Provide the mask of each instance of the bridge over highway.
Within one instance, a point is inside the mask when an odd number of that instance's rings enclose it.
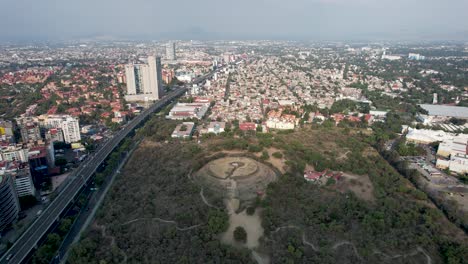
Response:
[[[186,88],[182,87],[177,87],[162,99],[158,101],[132,120],[121,130],[115,133],[113,137],[100,146],[95,153],[79,166],[73,174],[68,177],[67,181],[63,183],[63,186],[56,197],[43,212],[15,242],[11,248],[0,258],[0,264],[12,263],[16,264],[24,262],[31,252],[38,244],[43,237],[61,216],[90,179],[97,169],[107,157],[120,143],[127,136],[136,128],[140,125],[153,113],[161,109],[186,92]]]

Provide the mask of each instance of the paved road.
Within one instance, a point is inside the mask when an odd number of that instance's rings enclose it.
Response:
[[[0,264],[9,263],[17,264],[22,263],[44,235],[45,235],[55,222],[59,220],[61,215],[76,196],[81,189],[94,173],[98,167],[121,141],[131,132],[146,119],[149,115],[165,106],[177,97],[186,92],[186,88],[179,87],[168,94],[163,98],[129,122],[123,129],[115,134],[114,137],[102,144],[95,153],[88,158],[76,171],[64,184],[66,184],[57,196],[43,212],[15,242],[11,248],[0,258]]]
[[[59,249],[56,258],[50,263],[65,263],[71,246],[79,240],[81,235],[93,219],[95,214],[102,203],[105,197],[111,186],[112,186],[117,174],[119,174],[121,169],[126,163],[131,156],[134,150],[136,149],[140,142],[134,144],[130,151],[126,153],[125,157],[121,160],[119,165],[111,175],[107,177],[103,185],[101,185],[98,191],[92,193],[88,203],[84,209],[80,212],[71,229],[63,241]]]

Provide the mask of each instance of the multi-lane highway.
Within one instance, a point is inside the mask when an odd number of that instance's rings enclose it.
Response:
[[[123,129],[118,132],[110,139],[101,145],[99,149],[83,163],[77,169],[64,184],[65,184],[56,197],[43,212],[16,241],[13,245],[0,259],[0,264],[9,263],[22,263],[36,246],[41,239],[56,222],[72,201],[76,198],[78,194],[95,172],[98,167],[121,141],[150,115],[154,112],[162,108],[181,95],[186,92],[186,88],[179,87],[172,91],[163,98],[147,109],[128,123]]]

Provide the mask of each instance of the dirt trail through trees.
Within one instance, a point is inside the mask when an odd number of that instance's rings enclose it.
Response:
[[[176,229],[180,231],[186,231],[194,229],[203,225],[204,224],[199,224],[187,227],[182,228],[177,225],[177,222],[176,222],[172,220],[167,220],[159,218],[140,218],[132,220],[131,220],[120,225],[123,226],[127,225],[140,221],[149,220],[163,222],[161,223],[175,224]]]
[[[101,234],[103,238],[107,238],[111,240],[111,247],[115,247],[114,246],[122,253],[124,260],[123,259],[122,263],[127,263],[127,261],[128,257],[126,253],[116,245],[115,238],[114,236],[108,235],[106,233],[106,226],[104,225],[98,225],[96,222],[95,226],[101,231]]]
[[[427,254],[425,250],[419,246],[411,252],[405,254],[401,254],[389,255],[382,252],[378,250],[374,250],[374,254],[378,254],[383,256],[387,259],[392,259],[409,257],[417,255],[419,253],[423,254],[426,258],[426,264],[432,264],[432,260],[431,256]],[[322,251],[315,245],[311,242],[307,241],[305,233],[300,227],[292,225],[287,225],[289,226],[284,226],[276,228],[275,230],[271,232],[273,234],[282,230],[287,229],[297,229],[302,231],[302,240],[303,244],[309,246],[316,252]],[[331,249],[336,250],[342,246],[348,245],[352,247],[355,255],[361,260],[363,260],[362,256],[359,253],[353,242],[348,241],[344,240],[343,241],[339,241],[332,245]],[[274,241],[276,240],[269,239],[268,240]]]

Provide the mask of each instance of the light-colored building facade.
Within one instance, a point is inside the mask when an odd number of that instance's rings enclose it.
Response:
[[[133,64],[126,64],[125,67],[126,83],[127,89],[126,94],[130,95],[134,95],[137,94],[136,87],[135,72],[135,68]]]
[[[78,119],[69,115],[44,115],[39,117],[39,121],[43,127],[48,128],[46,129],[59,128],[63,132],[63,136],[64,142],[69,143],[80,142],[81,138],[79,123]]]
[[[36,194],[35,190],[31,175],[30,173],[29,166],[24,167],[26,168],[22,168],[9,173],[13,178],[14,179],[15,187],[18,197],[29,196],[27,195],[33,196]]]
[[[162,70],[161,61],[160,57],[150,56],[149,55],[147,64],[129,64],[125,66],[126,75],[127,83],[127,92],[125,97],[127,101],[138,101],[159,100],[163,95],[162,74]]]
[[[25,143],[32,141],[33,142],[38,141],[42,139],[39,126],[34,119],[35,118],[28,117],[24,117],[26,118],[18,118],[17,121],[18,125],[20,129],[22,140]]]
[[[180,138],[187,139],[191,137],[193,133],[195,125],[195,123],[193,122],[184,122],[181,124],[177,125],[175,129],[171,135],[172,138]]]
[[[171,110],[167,116],[166,117],[167,119],[180,120],[194,118],[198,119],[202,119],[206,113],[209,107],[209,103],[177,103]]]
[[[22,147],[24,146],[20,145],[10,144],[12,145],[2,146],[0,149],[0,161],[13,161],[24,162],[28,162],[28,149]]]
[[[464,155],[458,154],[453,156],[448,160],[437,159],[436,167],[440,169],[448,169],[452,172],[458,173],[459,174],[463,174],[468,173],[468,156]]]
[[[167,60],[172,61],[176,60],[176,53],[175,46],[175,42],[169,42],[166,46],[166,56]]]
[[[225,122],[210,122],[210,123],[208,127],[208,133],[212,133],[217,134],[224,132],[225,132]]]

